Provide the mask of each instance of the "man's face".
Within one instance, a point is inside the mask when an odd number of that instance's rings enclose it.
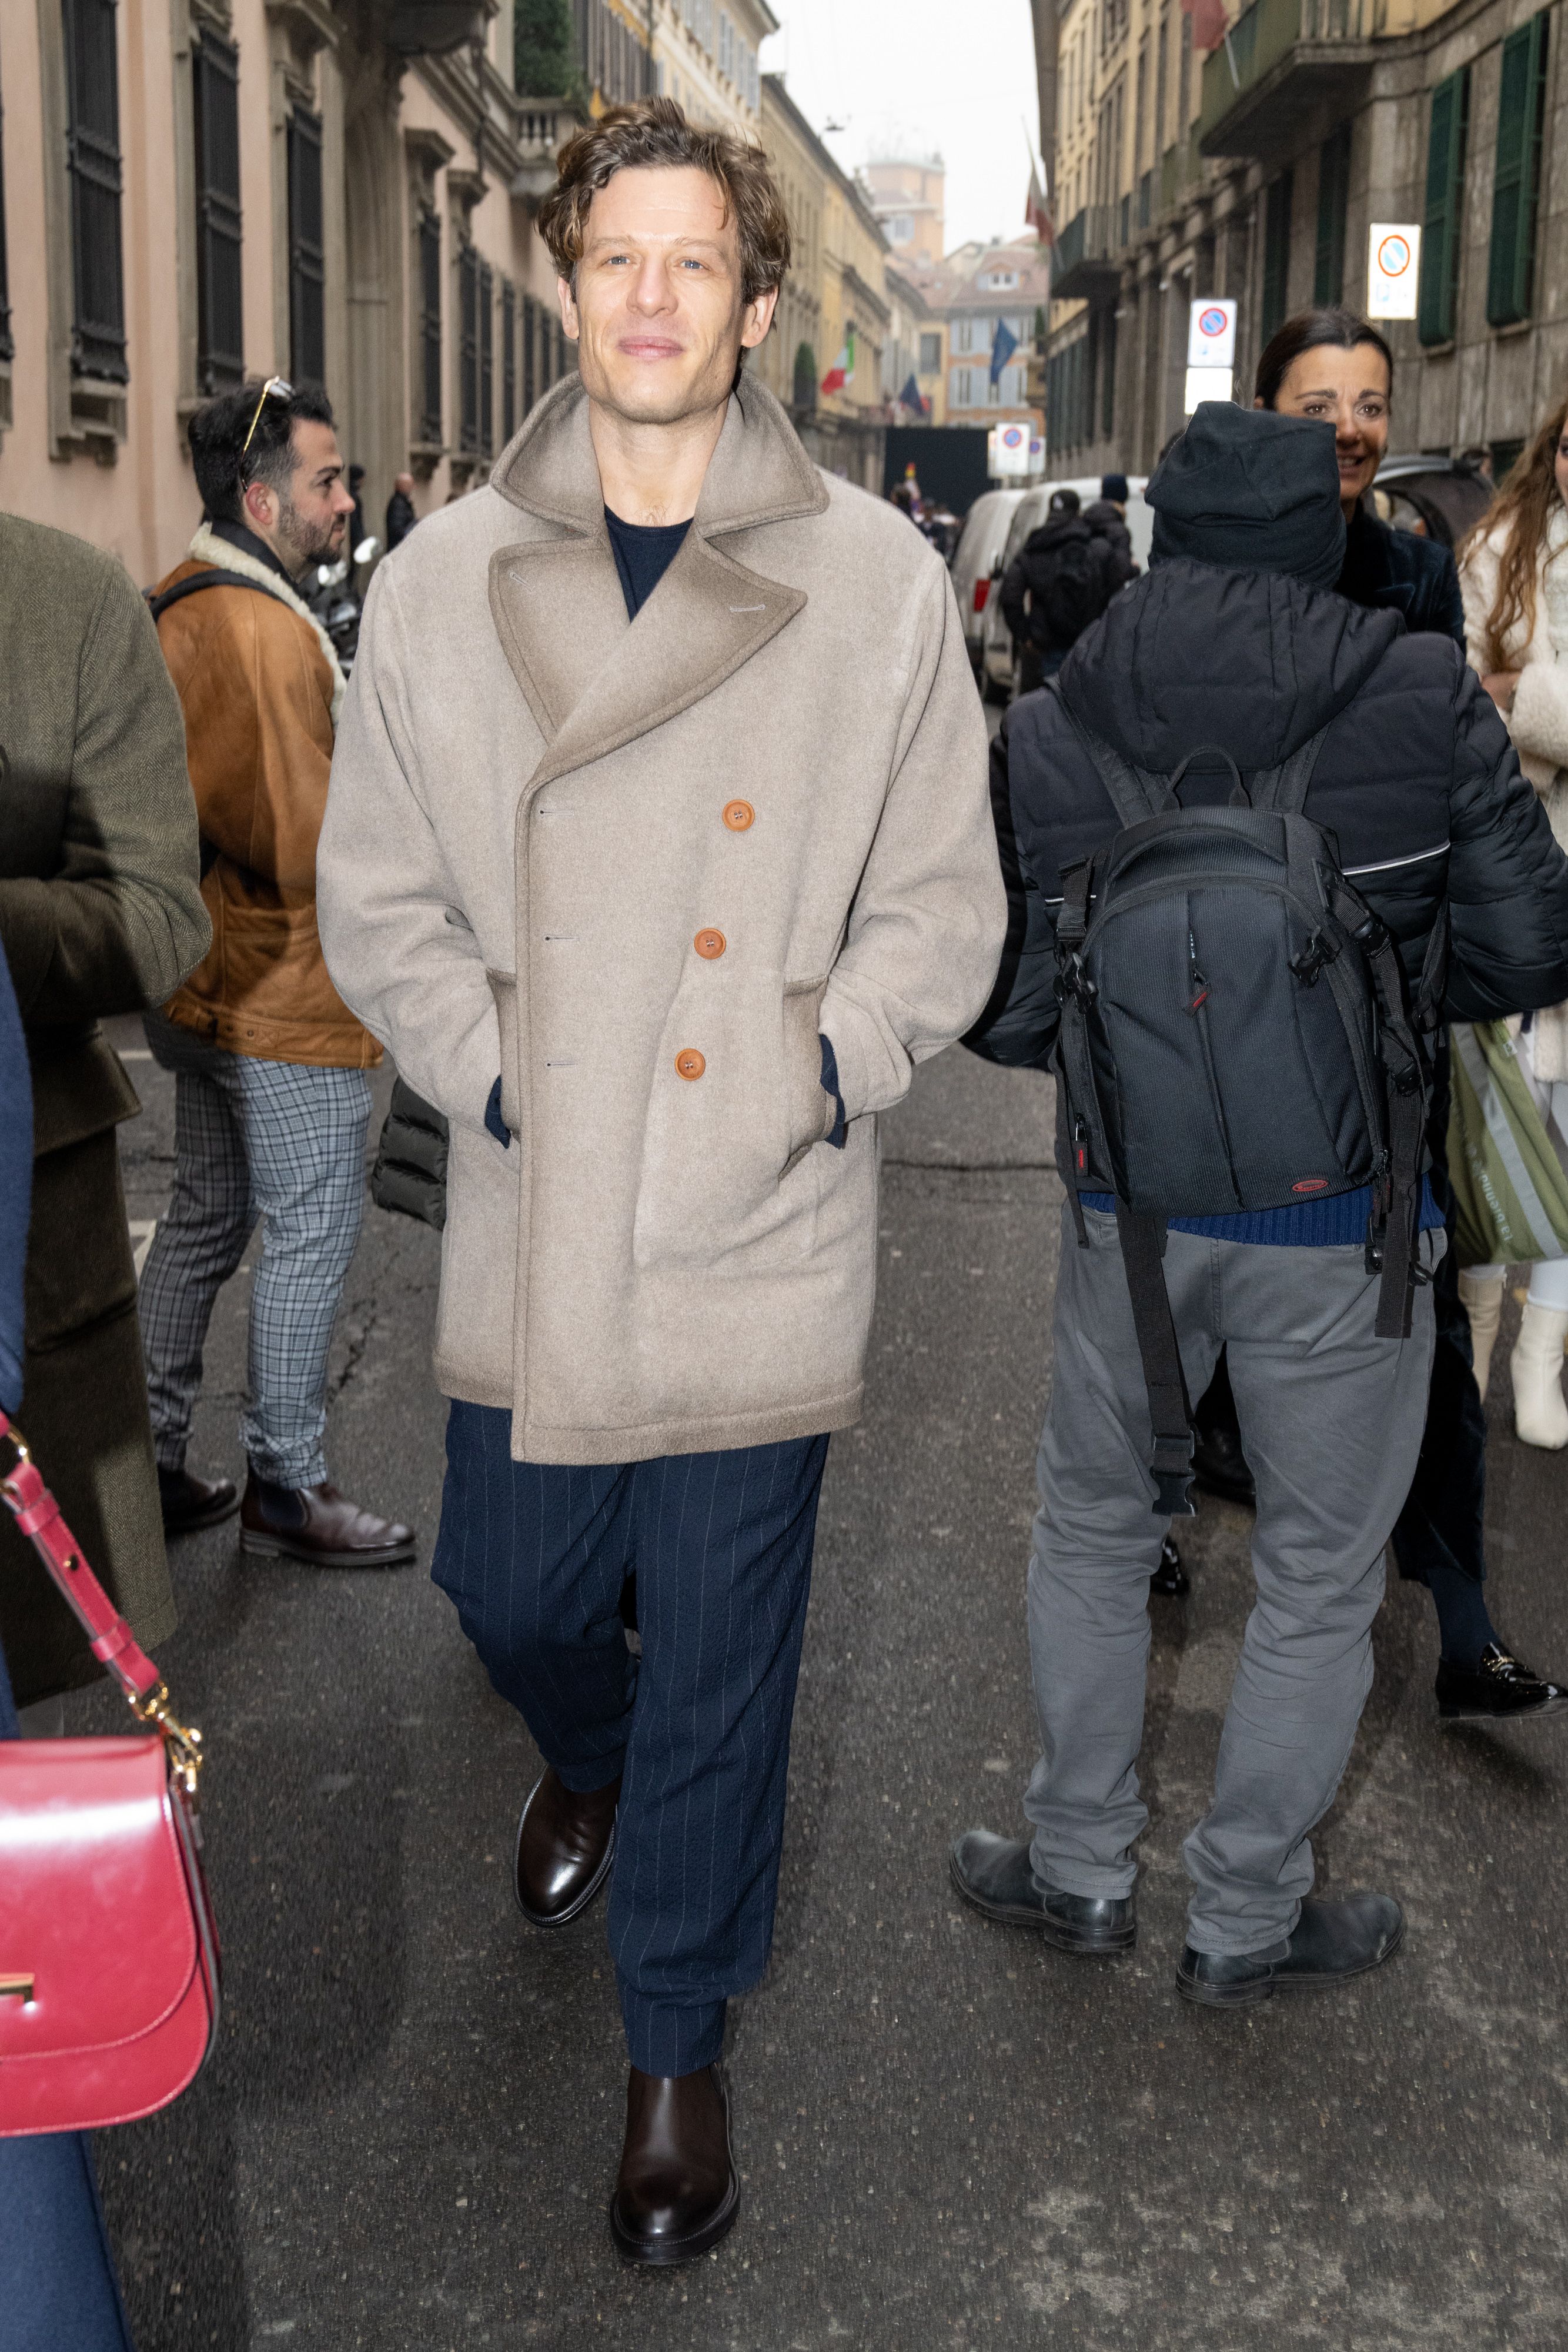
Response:
[[[335,562],[341,552],[353,501],[344,481],[344,467],[332,427],[313,420],[295,419],[290,436],[291,470],[281,491],[260,480],[249,484],[244,500],[247,519],[292,573],[299,574],[310,564]]]
[[[745,301],[737,227],[718,183],[699,169],[627,167],[618,172],[591,199],[575,283],[558,281],[565,332],[579,345],[579,369],[590,399],[632,424],[668,425],[719,407],[731,389],[740,350],[760,344],[769,328],[778,295],[771,291]]]

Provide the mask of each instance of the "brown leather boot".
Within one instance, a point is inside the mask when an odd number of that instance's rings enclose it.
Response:
[[[260,1479],[250,1471],[241,1507],[240,1549],[249,1554],[288,1558],[321,1567],[386,1567],[406,1563],[414,1558],[415,1538],[410,1527],[377,1517],[346,1497],[327,1481],[310,1488],[290,1489]]]
[[[237,1486],[226,1477],[208,1482],[183,1468],[171,1471],[160,1465],[157,1472],[162,1525],[166,1538],[197,1531],[221,1523],[240,1508]]]
[[[625,2258],[645,2265],[670,2265],[698,2258],[730,2229],[738,2212],[740,2186],[730,2144],[728,2099],[720,2066],[716,2064],[678,2077],[654,2077],[632,2067],[628,2085],[626,2135],[617,2185],[609,2208],[613,2242]]]
[[[566,1789],[552,1768],[547,1768],[525,1803],[518,1828],[515,1866],[515,1888],[519,1907],[529,1923],[541,1927],[563,1927],[589,1906],[607,1877],[613,1858],[620,1776],[601,1790],[578,1793]]]

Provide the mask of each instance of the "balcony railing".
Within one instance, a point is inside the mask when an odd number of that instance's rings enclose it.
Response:
[[[1051,292],[1053,299],[1092,299],[1114,288],[1120,274],[1119,256],[1124,238],[1122,204],[1084,206],[1062,230],[1051,253]]]
[[[1267,155],[1315,98],[1343,90],[1346,78],[1364,73],[1371,59],[1371,44],[1385,28],[1386,0],[1253,0],[1204,64],[1197,136],[1203,154]]]

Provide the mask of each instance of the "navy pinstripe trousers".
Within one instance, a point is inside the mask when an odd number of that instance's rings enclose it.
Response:
[[[457,1402],[449,1410],[446,1479],[432,1575],[449,1596],[497,1692],[520,1710],[541,1753],[570,1789],[591,1790],[623,1774],[608,1925],[632,2064],[658,2076],[692,2073],[721,2054],[727,1999],[757,1983],[770,1948],[784,1816],[789,1738],[827,1437],[617,1465],[542,1466],[511,1460],[509,1412]],[[636,1572],[641,1661],[628,1653],[617,1605],[625,1576]]]

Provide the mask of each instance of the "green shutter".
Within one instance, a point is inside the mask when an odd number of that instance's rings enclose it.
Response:
[[[1418,337],[1423,344],[1447,342],[1454,337],[1461,229],[1461,211],[1469,89],[1469,68],[1463,68],[1437,85],[1432,95],[1418,303]]]
[[[1347,121],[1322,142],[1320,152],[1317,234],[1313,299],[1318,306],[1337,305],[1343,300],[1346,226],[1350,177],[1352,126]]]
[[[1260,340],[1265,345],[1283,322],[1286,313],[1291,235],[1292,173],[1288,170],[1269,185],[1266,195],[1264,256],[1260,326]]]
[[[1545,95],[1548,11],[1542,11],[1502,43],[1492,218],[1488,273],[1487,318],[1492,327],[1508,325],[1526,319],[1531,313]]]

